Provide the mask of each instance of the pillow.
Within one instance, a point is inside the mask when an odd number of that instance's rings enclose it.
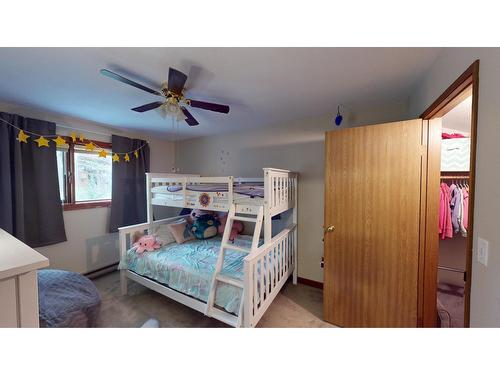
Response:
[[[167,224],[161,224],[154,228],[154,229],[151,234],[155,235],[157,239],[162,245],[166,245],[170,243],[172,243],[176,241],[171,232]]]
[[[208,239],[214,237],[218,234],[218,227],[220,223],[213,215],[205,214],[207,215],[202,215],[196,218],[192,226],[192,231],[194,235],[197,239]]]
[[[178,221],[167,225],[172,235],[177,243],[181,244],[185,242],[193,240],[195,238],[191,230],[191,225],[184,218]]]

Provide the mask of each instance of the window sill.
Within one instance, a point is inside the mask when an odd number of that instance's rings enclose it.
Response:
[[[108,207],[111,205],[111,200],[102,200],[98,201],[89,201],[85,202],[69,203],[64,203],[62,204],[63,208],[64,211],[68,211],[84,209],[86,209]]]

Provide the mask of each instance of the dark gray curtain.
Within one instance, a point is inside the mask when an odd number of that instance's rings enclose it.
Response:
[[[56,128],[55,123],[38,120],[0,112],[0,132],[0,227],[32,247],[38,247],[66,241],[62,207],[59,192],[56,153],[56,146],[51,141],[50,147],[40,147],[33,141],[37,136],[31,135],[27,143],[21,143],[17,141],[19,130],[7,125],[4,120],[25,131],[29,131],[44,135],[55,135]]]
[[[110,229],[111,233],[117,231],[119,227],[147,222],[147,209],[146,184],[145,173],[149,172],[150,158],[150,153],[149,146],[145,141],[136,139],[113,135],[112,138],[112,153],[128,152],[136,149],[144,145],[139,151],[139,157],[137,160],[133,154],[130,155],[130,162],[125,162],[122,155],[120,155],[120,162],[114,162],[112,170],[112,197],[111,208]]]

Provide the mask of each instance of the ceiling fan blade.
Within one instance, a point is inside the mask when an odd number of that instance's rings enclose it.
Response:
[[[163,104],[165,103],[161,102],[153,102],[148,104],[147,104],[134,108],[132,108],[133,111],[140,112],[145,112],[159,107]]]
[[[143,85],[133,81],[118,74],[113,72],[106,69],[101,69],[100,72],[103,75],[121,82],[132,86],[147,92],[156,95],[161,96],[163,95],[159,92]]]
[[[181,107],[182,112],[183,112],[186,117],[185,122],[190,126],[195,126],[199,124],[198,122],[190,113],[185,107]]]
[[[204,109],[222,113],[229,113],[230,108],[226,105],[217,104],[213,103],[206,102],[194,100],[189,99],[190,105],[191,107]]]
[[[176,94],[181,94],[187,79],[187,75],[175,69],[171,68],[169,68],[168,85],[168,89]]]

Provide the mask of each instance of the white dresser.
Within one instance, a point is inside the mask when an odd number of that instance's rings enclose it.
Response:
[[[25,244],[1,229],[0,230],[0,327],[39,327],[38,294],[38,287],[36,270],[50,265],[48,259]]]

